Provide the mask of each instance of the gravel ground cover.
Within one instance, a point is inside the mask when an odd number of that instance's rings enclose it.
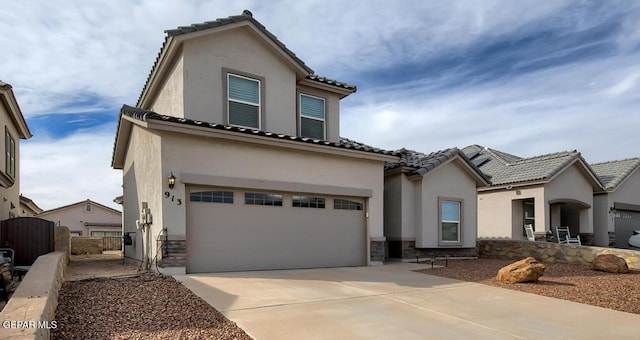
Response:
[[[495,259],[479,259],[475,260],[448,260],[448,267],[421,270],[417,272],[471,282],[476,282],[488,285],[566,300],[640,315],[640,271],[632,271],[626,274],[616,274],[594,271],[586,266],[576,264],[554,263],[543,263],[545,267],[544,275],[535,283],[527,283],[507,284],[499,282],[495,278],[500,268],[515,262],[515,260]],[[444,261],[437,260],[435,265],[444,265]]]
[[[51,339],[229,339],[251,339],[243,330],[170,276],[162,276],[151,272],[126,278],[101,278],[79,281],[66,281],[61,289],[55,317],[58,327],[51,331]]]

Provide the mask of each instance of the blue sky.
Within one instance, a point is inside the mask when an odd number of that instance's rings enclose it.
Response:
[[[119,110],[122,104],[134,105],[165,37],[163,30],[238,14],[247,9],[318,74],[356,85],[359,91],[342,101],[341,135],[387,149],[410,148],[425,152],[476,143],[525,157],[577,148],[590,163],[640,156],[640,1],[350,1],[347,6],[343,1],[125,1],[9,1],[0,8],[0,79],[11,84],[34,137],[21,143],[21,191],[46,210],[89,198],[117,208],[112,199],[121,193],[121,172],[109,168]]]

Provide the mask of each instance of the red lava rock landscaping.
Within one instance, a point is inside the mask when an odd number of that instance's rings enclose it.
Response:
[[[134,277],[113,279],[99,279],[84,281],[69,281],[64,283],[61,289],[55,317],[58,327],[51,331],[51,339],[229,339],[251,339],[243,330],[170,276],[162,276],[151,272]]]

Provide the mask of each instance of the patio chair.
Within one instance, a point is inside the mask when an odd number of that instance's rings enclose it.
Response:
[[[581,242],[579,236],[573,237],[571,236],[570,231],[568,226],[555,226],[558,243],[563,243],[570,244],[581,245]]]
[[[13,279],[14,274],[15,256],[15,252],[13,249],[9,248],[0,248],[0,263],[7,263],[8,265],[9,270],[11,274],[11,278]]]
[[[535,241],[535,236],[533,226],[532,224],[527,224],[523,226],[526,232],[527,238],[530,241]]]

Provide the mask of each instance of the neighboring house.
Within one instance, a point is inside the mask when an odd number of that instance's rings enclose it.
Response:
[[[640,157],[622,160],[593,164],[591,166],[605,188],[604,192],[596,193],[594,197],[594,225],[605,227],[596,229],[596,244],[602,245],[607,244],[620,248],[628,248],[628,239],[633,234],[633,230],[640,230]]]
[[[123,170],[123,220],[125,233],[132,238],[133,244],[125,246],[125,256],[149,263],[156,257],[164,272],[180,273],[372,265],[384,261],[383,200],[384,162],[397,160],[394,154],[339,137],[340,100],[357,90],[354,86],[318,76],[246,11],[241,15],[166,31],[167,36],[135,108],[124,105],[121,110],[111,166]]]
[[[389,257],[415,260],[416,256],[425,257],[432,255],[477,256],[476,240],[477,236],[477,188],[489,186],[489,180],[457,147],[428,154],[405,149],[398,150],[400,161],[386,163],[384,203],[385,234],[388,244]]]
[[[478,188],[478,237],[483,238],[503,238],[526,239],[524,224],[532,224],[538,237],[544,237],[546,233],[555,232],[554,226],[569,226],[572,235],[580,235],[586,245],[594,242],[594,194],[604,191],[601,183],[590,166],[577,151],[567,151],[527,158],[523,158],[477,145],[471,145],[462,150],[479,169],[491,178],[491,186]]]
[[[4,144],[4,151],[0,157],[0,193],[1,197],[0,204],[0,220],[16,217],[20,216],[20,190],[19,186],[20,182],[20,153],[19,140],[31,138],[32,136],[15,97],[11,85],[5,83],[0,80],[0,123],[3,127],[4,137],[2,140]]]
[[[19,216],[22,217],[32,217],[37,215],[43,212],[43,208],[42,210],[37,204],[27,197],[20,194],[19,199],[20,207],[20,211]]]
[[[68,227],[72,237],[111,237],[122,236],[122,216],[121,212],[88,199],[87,200],[67,205],[42,212],[37,217],[43,219],[53,221],[55,224]]]

